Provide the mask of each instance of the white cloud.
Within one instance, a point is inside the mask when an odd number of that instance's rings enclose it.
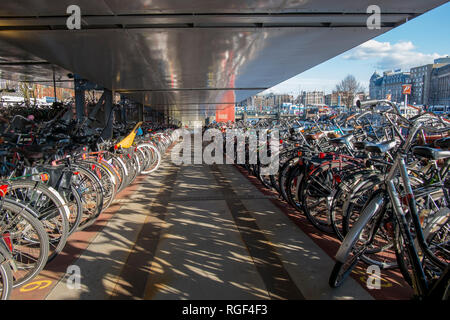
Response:
[[[312,91],[316,90],[325,92],[325,94],[330,93],[334,90],[336,86],[348,73],[346,73],[341,75],[341,78],[338,78],[340,75],[335,75],[338,77],[314,78],[305,77],[301,74],[296,76],[288,80],[270,88],[260,93],[260,95],[265,95],[270,93],[279,94],[291,94],[296,96],[302,91]],[[369,86],[369,81],[361,80],[360,84],[367,90]]]
[[[415,47],[411,41],[402,41],[392,44],[389,42],[381,42],[374,40],[370,40],[353,49],[342,57],[345,59],[352,60],[375,60],[373,67],[384,70],[401,68],[406,71],[412,67],[433,63],[434,59],[444,56],[436,53],[428,54],[416,51]]]
[[[300,74],[264,91],[262,94],[266,94],[271,93],[278,94],[287,93],[295,95],[299,94],[300,91],[309,91],[316,90],[323,91],[327,92],[333,90],[336,85],[341,79],[327,78],[311,78],[305,77],[301,74]]]

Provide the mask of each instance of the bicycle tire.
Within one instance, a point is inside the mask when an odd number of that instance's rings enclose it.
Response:
[[[81,230],[92,224],[97,218],[101,214],[103,207],[103,189],[100,181],[96,175],[86,168],[80,166],[75,169],[79,172],[77,176],[72,182],[72,186],[76,189],[80,196],[83,203],[83,211],[81,220],[78,229]]]
[[[142,147],[147,149],[149,153],[150,159],[148,167],[141,171],[141,174],[149,174],[157,170],[158,170],[159,167],[161,163],[161,152],[154,146],[150,144],[143,144],[138,146],[138,148],[142,146]]]
[[[16,220],[19,216],[30,226],[19,230],[27,230],[26,238],[22,232],[21,234],[21,239],[15,237],[11,238],[13,249],[11,253],[18,269],[18,271],[13,273],[13,287],[15,288],[25,284],[33,279],[42,271],[48,261],[49,255],[49,242],[48,235],[41,222],[31,213],[31,209],[11,199],[4,197],[1,210],[8,210],[15,215],[12,221]],[[27,248],[32,246],[38,250],[33,254],[38,257],[34,259],[36,263],[25,263],[30,259],[31,253],[24,255],[25,260],[18,260],[22,255],[16,250]],[[4,228],[9,227],[9,231],[13,227],[0,224],[0,228]],[[21,240],[29,245],[18,245],[20,239]],[[28,272],[21,274],[21,270],[23,270],[28,268]],[[5,217],[2,217],[1,222],[5,222]],[[10,233],[17,236],[19,232]]]
[[[0,264],[0,300],[8,300],[10,296],[13,284],[13,276],[12,271],[9,265],[8,266],[8,262],[3,262],[5,263]]]
[[[52,260],[64,249],[69,233],[69,221],[70,211],[61,195],[54,189],[39,182],[22,180],[24,181],[14,181],[8,189],[8,194],[11,199],[14,195],[17,200],[21,201],[24,205],[32,210],[32,211],[41,222],[49,237],[49,253],[48,262]],[[34,197],[38,195],[37,199],[44,198],[40,195],[44,195],[53,205],[39,204]],[[16,191],[24,189],[31,190],[36,193],[27,193],[25,198],[22,191],[18,192]]]

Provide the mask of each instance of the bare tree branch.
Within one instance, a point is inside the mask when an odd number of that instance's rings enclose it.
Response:
[[[351,108],[356,94],[357,93],[363,91],[364,91],[364,87],[359,83],[353,75],[349,75],[336,85],[336,89],[334,89],[338,92],[341,92],[343,95],[343,101],[346,107]]]

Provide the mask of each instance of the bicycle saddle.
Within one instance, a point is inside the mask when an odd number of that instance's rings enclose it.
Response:
[[[337,144],[345,145],[349,145],[350,142],[353,138],[353,134],[347,134],[338,138],[330,139],[330,143]]]
[[[50,152],[54,151],[55,146],[51,144],[46,144],[48,145],[37,145],[23,146],[21,150],[20,151],[27,159],[34,160],[39,160],[44,158],[45,154],[45,152]]]
[[[44,156],[44,152],[43,154],[41,146],[37,145],[30,145],[32,146],[27,146],[20,150],[21,152],[24,156],[25,157],[32,160],[38,160],[43,158]]]
[[[450,157],[450,151],[446,150],[437,149],[429,147],[421,146],[417,146],[412,148],[412,150],[415,155],[429,159],[436,160],[448,158]]]
[[[306,138],[310,140],[317,140],[324,136],[324,133],[322,132],[318,132],[314,134],[310,134],[306,135]]]
[[[366,151],[380,154],[383,154],[394,148],[396,145],[396,141],[386,141],[388,142],[378,143],[379,144],[371,143],[367,143],[365,147],[365,149]]]

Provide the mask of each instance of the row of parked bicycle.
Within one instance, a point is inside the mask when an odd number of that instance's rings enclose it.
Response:
[[[251,127],[247,124],[237,123],[233,127],[269,128],[268,135],[276,129],[280,131],[279,169],[277,174],[263,175],[262,170],[268,164],[250,164],[247,144],[247,160],[244,166],[268,188],[278,192],[281,199],[305,215],[316,228],[328,234],[332,234],[342,242],[335,258],[336,262],[329,279],[330,287],[339,287],[359,263],[379,266],[381,270],[399,268],[406,282],[412,286],[416,298],[449,298],[449,265],[450,259],[449,236],[450,204],[449,193],[450,181],[448,173],[450,161],[450,123],[439,116],[423,112],[409,119],[402,116],[396,103],[385,100],[374,101],[357,102],[357,111],[304,122],[262,120]]]
[[[131,127],[125,124],[115,124],[112,137],[106,138],[103,134],[105,130],[96,130],[89,127],[89,121],[63,120],[67,108],[49,121],[36,122],[33,118],[16,115],[2,127],[0,150],[0,285],[0,299],[8,299],[12,289],[30,282],[42,271],[46,264],[62,252],[70,235],[93,224],[102,212],[109,207],[118,193],[133,182],[138,175],[151,173],[158,169],[161,162],[161,156],[172,143],[171,128],[143,123],[139,123]]]

